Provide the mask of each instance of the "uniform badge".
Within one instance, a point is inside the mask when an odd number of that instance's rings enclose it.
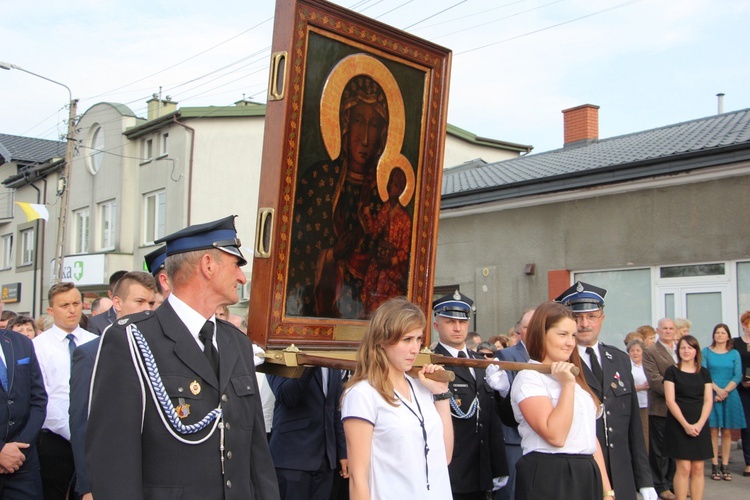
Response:
[[[612,381],[611,386],[614,389],[616,389],[617,385],[614,381],[613,383]]]
[[[615,379],[616,379],[618,384],[620,387],[624,387],[624,383],[621,381],[619,372],[616,372],[615,375]],[[615,387],[613,383],[613,388]]]
[[[462,403],[461,399],[457,398],[455,398],[456,405],[460,407],[462,404]]]
[[[118,325],[122,326],[127,324],[129,320],[128,318],[123,318],[118,321]]]
[[[198,381],[194,380],[189,386],[190,390],[193,395],[198,395],[201,391],[201,387]]]
[[[180,419],[184,419],[190,415],[190,405],[186,403],[184,398],[178,398],[179,405],[175,409],[177,415]]]

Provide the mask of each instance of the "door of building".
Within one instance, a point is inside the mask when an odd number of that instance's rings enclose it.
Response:
[[[719,323],[727,323],[732,324],[731,318],[737,317],[731,310],[733,301],[729,283],[706,282],[707,280],[687,280],[680,278],[681,283],[657,284],[657,301],[655,324],[657,320],[664,317],[675,318],[688,318],[692,323],[691,334],[697,338],[702,348],[711,343],[711,334],[715,325]]]

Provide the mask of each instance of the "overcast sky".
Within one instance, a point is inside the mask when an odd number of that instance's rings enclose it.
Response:
[[[586,103],[600,105],[600,139],[716,114],[716,93],[725,92],[725,112],[750,107],[750,66],[748,62],[750,2],[743,0],[335,0],[339,4],[451,49],[453,56],[448,122],[481,136],[535,146],[534,153],[562,147],[562,109]],[[158,0],[48,0],[18,1],[2,0],[2,27],[0,31],[0,59],[67,85],[79,102],[79,114],[101,101],[124,103],[140,116],[145,116],[146,100],[160,89],[183,106],[228,105],[244,97],[265,102],[275,1],[271,0],[172,1]],[[0,133],[55,139],[65,130],[67,90],[18,70],[0,71]]]

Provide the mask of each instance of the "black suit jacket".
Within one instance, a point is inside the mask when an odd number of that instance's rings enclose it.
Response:
[[[101,335],[106,328],[116,320],[117,314],[113,306],[105,312],[107,313],[101,313],[90,318],[87,324],[87,329],[88,331],[97,335]]]
[[[448,384],[455,400],[460,402],[460,409],[467,413],[474,398],[478,396],[480,408],[478,414],[469,419],[460,419],[453,416],[454,438],[453,456],[449,468],[452,489],[453,493],[467,493],[492,490],[492,478],[508,475],[502,430],[499,417],[495,410],[494,390],[485,383],[485,369],[475,368],[476,380],[471,374],[470,370],[464,367],[446,366],[445,368],[454,372],[456,376],[454,381]],[[435,353],[447,356],[452,356],[439,342],[435,349]],[[470,351],[469,357],[480,359],[485,357]]]
[[[585,377],[590,387],[605,407],[606,431],[605,436],[605,418],[597,419],[597,434],[603,453],[610,479],[619,499],[636,500],[636,489],[653,486],[641,423],[638,399],[632,375],[630,358],[622,351],[613,346],[599,343],[598,348],[601,355],[601,364],[603,375],[603,383],[600,387],[587,363],[582,362]]]
[[[70,405],[69,410],[70,420],[71,442],[74,458],[76,477],[76,492],[82,495],[91,491],[85,464],[84,441],[88,415],[89,394],[93,370],[100,342],[99,337],[76,348],[73,355],[70,384]]]
[[[47,394],[44,387],[43,378],[31,340],[20,333],[7,330],[0,330],[0,345],[3,350],[7,369],[8,387],[7,392],[0,383],[0,448],[11,441],[29,444],[29,448],[21,450],[26,455],[26,460],[18,471],[13,475],[25,473],[30,470],[39,470],[39,463],[36,448],[36,440],[46,416]]]
[[[168,302],[164,302],[156,311],[132,315],[117,321],[103,335],[93,382],[89,417],[85,442],[86,465],[94,498],[133,500],[155,498],[173,498],[211,500],[253,499],[258,500],[279,499],[278,485],[266,438],[263,415],[255,373],[253,348],[250,340],[230,323],[217,320],[216,336],[220,361],[220,375],[218,380],[202,350]],[[224,475],[221,468],[220,433],[218,429],[202,444],[185,444],[169,433],[147,387],[142,389],[141,378],[134,368],[123,322],[135,324],[143,335],[152,352],[167,394],[174,406],[190,404],[190,414],[180,421],[186,425],[195,424],[221,403],[224,414]],[[210,426],[194,434],[179,437],[193,442],[208,437]]]
[[[330,369],[327,386],[327,397],[323,394],[321,368],[307,368],[300,378],[294,379],[268,375],[268,381],[276,399],[274,410],[270,448],[275,467],[295,470],[316,471],[322,468],[332,470],[337,469],[337,461],[346,457],[346,446],[339,404],[343,389],[341,370]]]

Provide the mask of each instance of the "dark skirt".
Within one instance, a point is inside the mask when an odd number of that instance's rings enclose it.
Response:
[[[601,500],[603,496],[603,490],[601,474],[599,468],[592,455],[566,454],[555,454],[532,452],[523,456],[516,465],[516,481],[515,500],[522,500],[567,500],[571,499],[582,500]]]

